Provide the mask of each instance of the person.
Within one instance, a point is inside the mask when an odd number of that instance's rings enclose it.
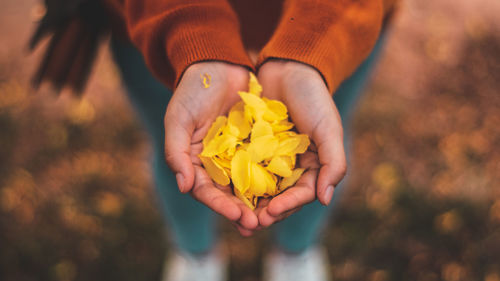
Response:
[[[105,26],[103,19],[107,19],[112,31],[111,49],[130,99],[151,137],[153,152],[152,164],[156,188],[176,250],[165,270],[164,280],[225,280],[227,262],[217,249],[216,220],[218,214],[232,222],[242,236],[248,236],[262,228],[273,227],[274,248],[266,259],[265,280],[328,280],[324,252],[319,245],[318,238],[331,210],[341,193],[340,183],[346,172],[347,163],[344,145],[349,134],[348,126],[351,113],[383,44],[383,29],[395,8],[397,0],[328,0],[238,1],[216,0],[101,0],[98,5],[106,12],[104,17],[90,9],[69,9],[80,19],[60,32],[48,50],[66,50],[61,46],[82,37],[94,43],[106,32],[94,26]],[[217,116],[226,114],[232,105],[238,101],[237,90],[246,90],[250,71],[255,72],[263,88],[263,96],[281,101],[288,107],[290,117],[299,132],[308,135],[312,141],[311,149],[299,159],[299,165],[308,169],[294,186],[270,200],[263,200],[254,212],[232,194],[230,187],[217,186],[210,179],[196,156],[202,149],[201,141]],[[80,63],[72,63],[75,74],[56,79],[50,59],[46,59],[37,74],[36,84],[48,79],[60,88],[68,84],[81,91],[94,49],[87,47],[83,55],[64,56],[63,61],[75,56]],[[73,7],[95,5],[98,1],[75,0]],[[211,76],[210,87],[205,88],[200,77],[207,74]],[[93,36],[75,36],[76,29]],[[94,28],[75,28],[91,22]],[[93,20],[98,14],[100,20]]]

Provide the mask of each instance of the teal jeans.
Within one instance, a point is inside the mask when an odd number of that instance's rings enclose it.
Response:
[[[187,252],[196,253],[204,252],[210,249],[216,241],[216,214],[207,207],[195,200],[188,194],[183,194],[179,192],[174,175],[164,161],[164,131],[163,118],[168,103],[172,95],[172,91],[155,79],[146,65],[140,52],[130,44],[112,40],[111,47],[114,59],[120,71],[129,98],[150,136],[153,150],[152,161],[156,192],[162,208],[171,238],[178,248]],[[299,252],[316,243],[323,226],[329,222],[329,215],[338,203],[342,193],[342,183],[335,189],[333,201],[328,208],[316,201],[305,206],[298,212],[286,219],[276,224],[272,228],[275,243],[284,250],[292,252]],[[334,100],[342,119],[344,130],[346,150],[349,151],[350,121],[353,110],[379,54],[382,46],[383,38],[381,38],[367,60],[359,67],[355,73],[340,86],[334,95]]]

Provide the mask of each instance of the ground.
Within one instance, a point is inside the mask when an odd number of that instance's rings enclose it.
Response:
[[[500,150],[496,149],[500,142],[500,23],[497,19],[500,7],[496,1],[414,1],[404,2],[389,34],[385,52],[360,104],[353,123],[352,156],[345,193],[323,236],[330,258],[330,268],[335,280],[397,281],[401,280],[500,281]],[[41,53],[27,54],[26,43],[39,12],[35,0],[6,0],[0,6],[0,281],[49,280],[158,280],[164,258],[168,248],[149,173],[149,147],[147,138],[124,96],[116,70],[104,47],[83,99],[76,99],[65,93],[58,97],[46,87],[35,93],[29,86],[29,77]],[[242,238],[227,224],[222,224],[222,232],[231,256],[231,280],[260,280],[262,255],[269,244],[269,234],[266,230],[250,238]]]

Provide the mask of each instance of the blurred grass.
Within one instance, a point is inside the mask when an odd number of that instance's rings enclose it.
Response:
[[[397,24],[386,54],[361,104],[354,123],[353,157],[346,194],[324,236],[329,251],[332,275],[338,280],[398,281],[403,280],[434,281],[500,281],[500,164],[500,95],[500,34],[486,20],[476,16],[464,19],[466,27],[460,40],[444,40],[451,32],[453,16],[437,16],[429,9],[414,17],[426,15],[427,25],[417,26],[405,17]],[[11,41],[0,46],[0,281],[54,280],[65,281],[88,280],[158,280],[167,247],[161,216],[157,210],[149,172],[147,139],[123,97],[115,70],[107,55],[103,55],[85,97],[80,100],[64,95],[57,99],[46,89],[35,95],[26,83],[31,69]],[[240,237],[228,224],[222,224],[222,234],[228,244],[231,257],[231,280],[260,280],[262,257],[270,244],[268,231],[248,239]],[[425,33],[407,43],[412,30]],[[2,38],[15,38],[12,34]]]

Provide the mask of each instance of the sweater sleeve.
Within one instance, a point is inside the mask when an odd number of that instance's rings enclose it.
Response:
[[[383,23],[385,9],[383,0],[285,0],[281,19],[272,37],[261,51],[258,61],[258,66],[262,65],[266,60],[273,58],[293,60],[307,64],[313,67],[321,73],[329,89],[333,93],[342,81],[352,74],[355,70],[369,54],[377,39]]]
[[[133,44],[141,51],[148,66],[156,77],[169,87],[174,88],[178,83],[185,69],[192,64],[200,61],[215,60],[241,65],[252,69],[253,66],[244,48],[240,34],[238,18],[226,0],[121,0],[119,5],[115,5],[115,9],[121,8],[121,14],[125,21],[128,35]]]

